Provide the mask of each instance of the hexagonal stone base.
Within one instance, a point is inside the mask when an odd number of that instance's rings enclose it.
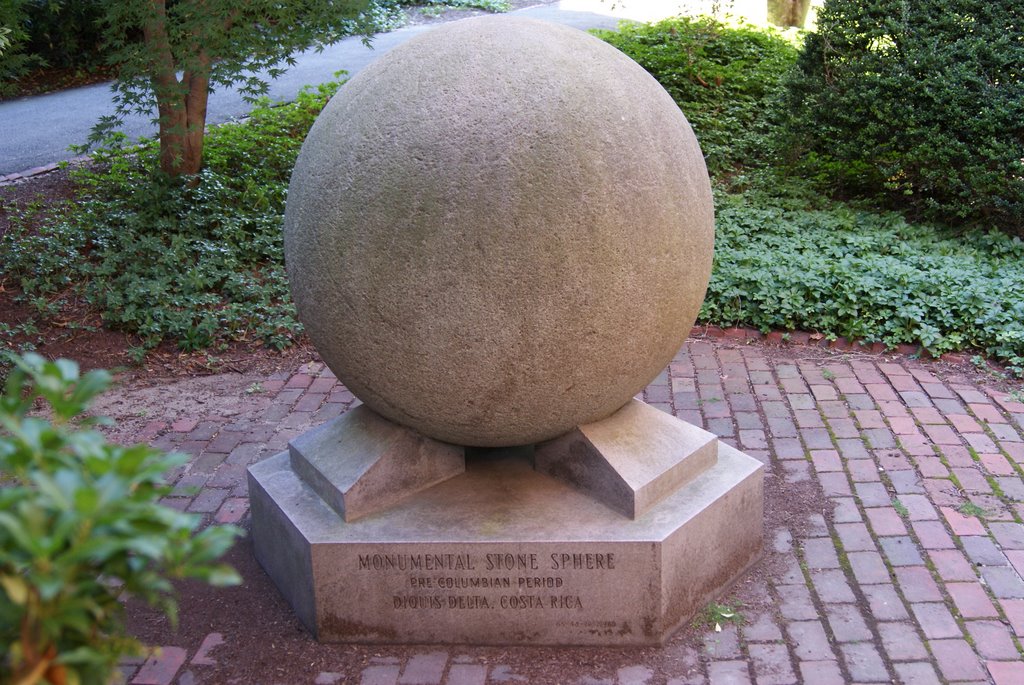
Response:
[[[308,629],[324,642],[582,645],[657,645],[727,587],[762,554],[763,466],[756,460],[716,441],[718,455],[711,465],[633,520],[561,481],[533,470],[532,449],[485,450],[467,455],[465,472],[354,522],[345,522],[295,472],[285,452],[249,468],[253,539],[257,557]]]

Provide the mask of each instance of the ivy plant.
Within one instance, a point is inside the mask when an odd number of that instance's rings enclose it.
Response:
[[[717,195],[715,265],[700,318],[710,324],[755,326],[761,330],[815,330],[830,338],[843,337],[896,346],[903,343],[920,344],[933,354],[975,348],[1000,361],[1016,376],[1024,373],[1024,241],[993,230],[956,233],[937,225],[909,223],[899,214],[860,210],[836,202],[821,211],[780,207],[777,200],[748,195]]]
[[[59,306],[83,301],[101,314],[106,327],[138,335],[147,350],[168,339],[186,351],[216,348],[233,341],[257,341],[279,350],[291,344],[301,332],[285,279],[281,226],[289,177],[304,136],[340,82],[333,82],[303,90],[294,102],[280,105],[261,99],[248,120],[214,127],[207,133],[206,166],[189,184],[152,174],[160,149],[154,140],[129,145],[122,136],[108,139],[109,146],[93,152],[93,165],[72,172],[77,188],[76,201],[12,215],[12,226],[0,239],[0,275],[27,296]]]

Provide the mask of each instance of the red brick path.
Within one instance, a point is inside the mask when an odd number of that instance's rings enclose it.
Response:
[[[758,683],[762,685],[899,682],[1024,684],[1021,642],[1024,637],[1024,405],[984,384],[929,363],[865,355],[833,356],[807,349],[782,360],[761,344],[726,340],[690,340],[672,364],[644,392],[647,402],[705,428],[767,464],[767,488],[774,482],[813,483],[831,505],[822,515],[767,531],[767,543],[789,563],[750,592],[762,601],[742,626],[725,623],[721,632],[706,631],[696,647],[668,657],[650,649],[650,659],[630,662],[630,652],[621,652],[622,667],[596,673],[581,666],[574,682],[620,684]],[[284,449],[290,438],[349,409],[355,398],[320,364],[309,364],[290,374],[265,378],[256,392],[239,397],[239,412],[232,417],[197,415],[168,424],[152,421],[139,436],[162,448],[187,451],[194,459],[175,476],[175,488],[167,503],[219,522],[239,522],[247,515],[246,466]],[[392,657],[384,646],[377,660],[359,671],[362,685],[421,683],[458,685],[526,682],[512,667],[460,657],[459,650],[428,649],[407,658]],[[124,665],[129,683],[203,683],[203,669],[216,661],[216,645],[232,637],[212,634],[195,655],[170,646],[144,663]],[[316,683],[355,682],[340,669],[318,675]]]

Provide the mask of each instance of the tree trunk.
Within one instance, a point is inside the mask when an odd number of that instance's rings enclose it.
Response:
[[[187,130],[186,109],[182,91],[182,84],[178,81],[167,28],[166,5],[165,0],[151,0],[151,14],[143,26],[143,38],[153,56],[150,71],[153,91],[157,102],[160,149],[160,169],[171,176],[178,175],[178,170],[184,151],[184,136]]]
[[[156,88],[158,102],[160,155],[160,167],[163,172],[171,176],[179,176],[182,172],[182,163],[185,159],[187,124],[187,111],[181,97],[174,97],[173,89],[163,90]]]
[[[186,138],[185,173],[194,174],[201,170],[203,155],[203,148],[209,89],[209,76],[194,74],[189,78],[189,91],[186,101],[188,130]]]
[[[187,87],[180,100],[172,105],[173,115],[170,119],[166,139],[163,129],[163,115],[161,112],[161,170],[173,177],[196,174],[202,169],[203,149],[209,87],[209,79],[208,74],[186,73],[183,82]]]
[[[171,177],[197,174],[202,166],[203,146],[209,89],[209,75],[212,61],[204,49],[194,45],[196,61],[191,70],[186,71],[181,81],[177,77],[177,68],[168,35],[165,0],[151,0],[153,13],[143,29],[144,38],[154,56],[151,70],[154,93],[157,101],[160,150],[160,169]]]
[[[207,75],[192,74],[186,73],[181,82],[175,81],[174,86],[157,90],[159,120],[160,170],[172,177],[198,174],[202,167],[204,134],[207,111],[209,80]]]
[[[789,27],[804,27],[812,0],[767,0],[769,21],[775,25]]]

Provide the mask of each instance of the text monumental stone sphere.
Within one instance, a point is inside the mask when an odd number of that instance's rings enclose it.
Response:
[[[378,413],[439,440],[476,447],[527,444],[548,439],[613,413],[655,378],[676,353],[693,324],[709,280],[713,248],[713,204],[705,164],[692,130],[669,95],[640,66],[598,39],[577,30],[532,20],[502,16],[466,19],[434,29],[385,54],[344,86],[321,114],[306,139],[290,182],[285,225],[286,268],[299,315],[325,362],[352,392]]]

